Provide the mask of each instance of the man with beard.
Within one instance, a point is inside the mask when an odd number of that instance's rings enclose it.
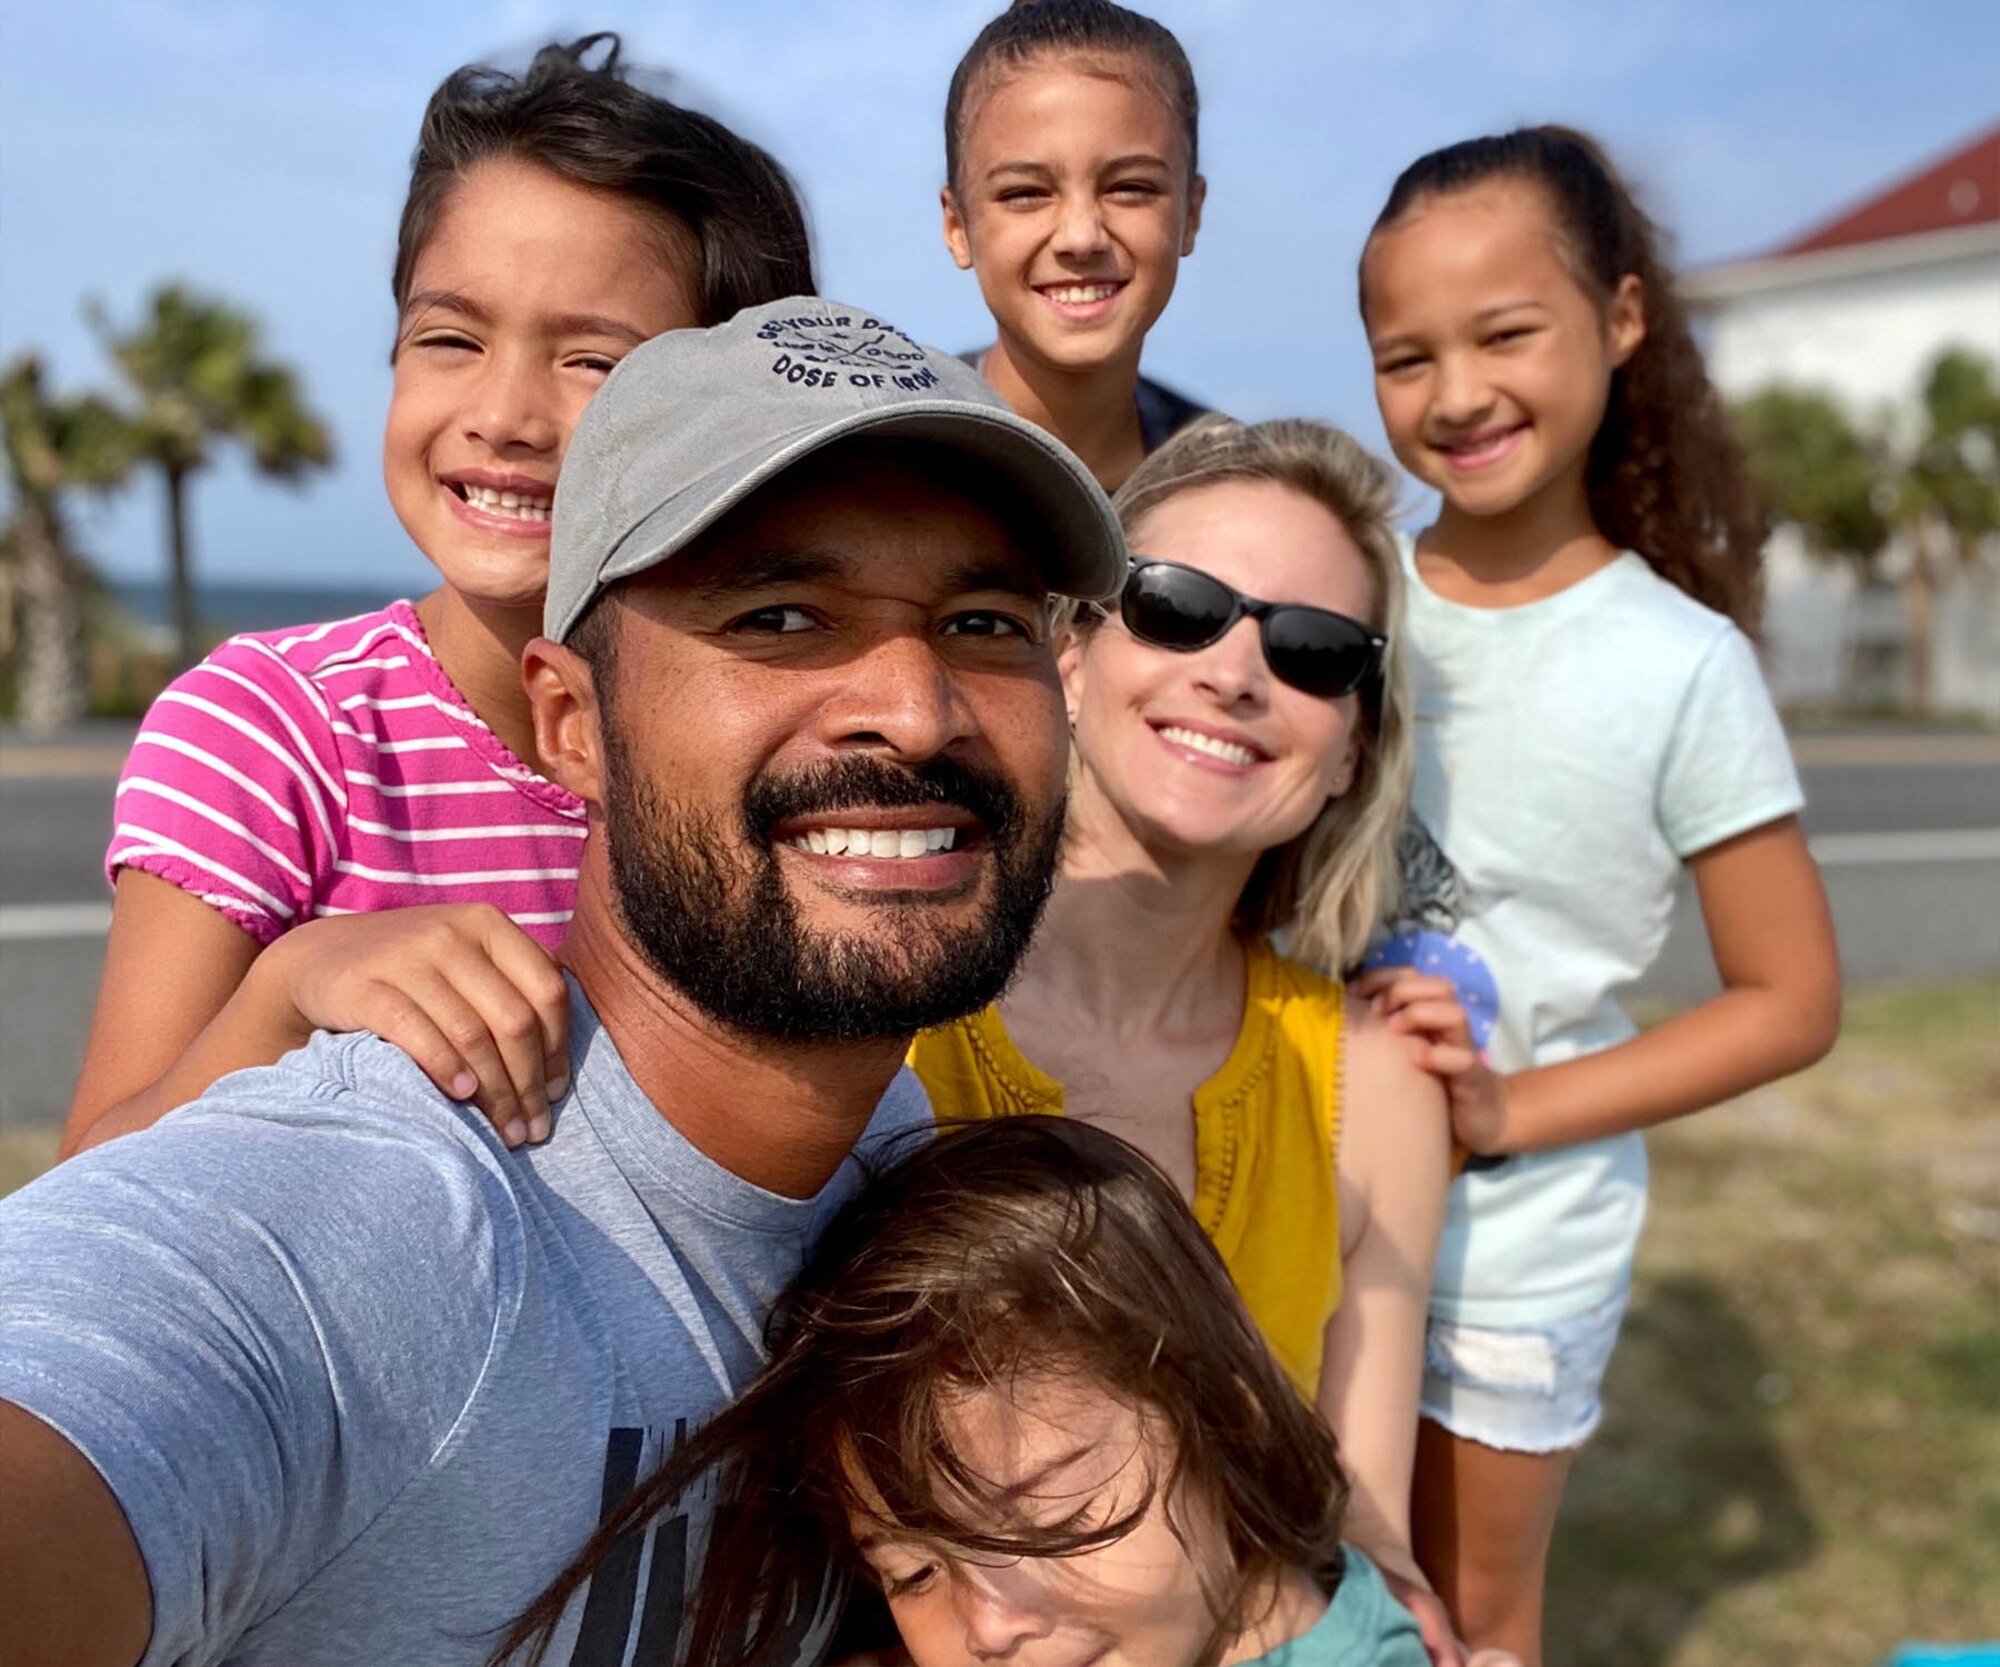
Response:
[[[0,1660],[28,1663],[477,1663],[636,1477],[755,1371],[763,1315],[857,1175],[857,1147],[927,1120],[899,1065],[911,1033],[992,1000],[1033,928],[1059,839],[1066,736],[1045,606],[1050,590],[1101,597],[1122,577],[1122,544],[1104,496],[1063,447],[999,407],[973,372],[856,310],[804,298],[638,347],[607,381],[572,436],[555,513],[546,635],[524,657],[541,758],[593,810],[570,941],[572,1085],[545,1146],[510,1156],[476,1111],[443,1098],[411,1061],[374,1037],[323,1035],[276,1067],[237,1074],[150,1130],[86,1154],[0,1205]],[[705,1505],[697,1496],[681,1515],[616,1552],[566,1620],[551,1659],[588,1667],[673,1661],[683,1596],[699,1572]],[[830,1617],[794,1616],[802,1657],[816,1651]]]

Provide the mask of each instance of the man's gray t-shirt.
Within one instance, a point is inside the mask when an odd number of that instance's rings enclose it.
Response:
[[[130,1520],[151,1580],[155,1627],[144,1667],[170,1663],[477,1663],[583,1543],[609,1505],[756,1373],[766,1313],[862,1170],[855,1157],[816,1199],[796,1202],[752,1186],[701,1155],[639,1092],[594,1014],[572,987],[573,1088],[544,1147],[508,1154],[476,1113],[443,1098],[402,1053],[370,1036],[321,1036],[276,1066],[233,1075],[150,1131],[82,1155],[0,1204],[0,1394],[62,1432],[103,1474]],[[556,1637],[552,1667],[669,1661],[706,1516],[699,1498],[607,1563]],[[931,1118],[922,1090],[904,1070],[878,1109],[857,1155]]]

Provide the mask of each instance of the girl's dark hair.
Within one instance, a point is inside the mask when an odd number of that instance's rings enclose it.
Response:
[[[1639,553],[1662,577],[1755,635],[1761,607],[1761,552],[1767,527],[1724,408],[1708,376],[1671,275],[1660,230],[1643,211],[1599,144],[1583,133],[1560,126],[1540,126],[1458,143],[1422,156],[1399,175],[1370,237],[1392,226],[1421,201],[1497,180],[1519,179],[1539,186],[1549,201],[1572,271],[1598,302],[1607,306],[1623,277],[1636,276],[1643,290],[1645,339],[1614,376],[1609,404],[1588,456],[1586,483],[1592,518],[1607,540]],[[1366,313],[1365,253],[1361,302]]]
[[[1108,0],[1019,0],[982,29],[953,71],[947,95],[944,124],[947,184],[957,189],[967,103],[981,79],[1018,66],[1044,54],[1075,54],[1096,57],[1129,56],[1141,60],[1179,125],[1185,142],[1189,180],[1198,172],[1198,95],[1192,68],[1177,38],[1160,23]]]
[[[1233,1560],[1209,1592],[1220,1641],[1234,1634],[1266,1576],[1297,1568],[1337,1583],[1347,1490],[1330,1430],[1289,1384],[1246,1313],[1219,1257],[1170,1183],[1143,1157],[1115,1137],[1072,1119],[1020,1116],[958,1127],[916,1144],[844,1209],[770,1321],[766,1371],[607,1517],[578,1558],[515,1624],[494,1658],[540,1661],[566,1606],[615,1548],[667,1511],[696,1478],[712,1476],[716,1509],[688,1637],[690,1667],[789,1660],[790,1623],[817,1610],[829,1568],[861,1573],[847,1512],[889,1513],[900,1530],[965,1551],[1012,1557],[1060,1557],[1110,1543],[1132,1530],[1155,1497],[1199,1504],[1220,1527]],[[1102,1526],[1008,1529],[1007,1492],[954,1451],[947,1411],[963,1393],[1045,1374],[1081,1378],[1152,1419],[1171,1436],[1172,1466],[1130,1510]]]
[[[432,95],[424,114],[399,230],[392,286],[399,310],[408,298],[414,266],[456,184],[472,167],[495,158],[512,158],[536,164],[568,182],[619,196],[661,217],[691,240],[698,257],[697,298],[703,324],[721,323],[746,306],[816,290],[802,205],[787,174],[769,154],[706,114],[685,108],[634,84],[621,60],[618,35],[599,33],[539,49],[526,73],[518,77],[484,64],[465,65],[448,76]],[[607,42],[609,50],[594,68],[584,58]]]

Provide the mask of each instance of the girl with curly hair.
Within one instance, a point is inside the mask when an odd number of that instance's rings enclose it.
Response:
[[[1800,788],[1753,650],[1762,525],[1651,224],[1596,143],[1574,131],[1544,126],[1463,142],[1418,159],[1397,180],[1361,256],[1360,299],[1384,426],[1399,461],[1442,498],[1436,521],[1405,552],[1418,757],[1405,855],[1429,859],[1428,884],[1405,884],[1402,925],[1375,959],[1452,972],[1495,1071],[1450,1080],[1454,1134],[1474,1157],[1454,1186],[1431,1301],[1413,1524],[1416,1552],[1471,1644],[1502,1646],[1538,1663],[1543,1567],[1571,1456],[1599,1420],[1598,1390],[1625,1303],[1647,1187],[1642,1128],[1704,1108],[1812,1063],[1831,1047],[1839,1022],[1839,969],[1824,890],[1799,825]],[[1722,992],[1642,1036],[1613,999],[1660,950],[1683,864],[1698,892]]]

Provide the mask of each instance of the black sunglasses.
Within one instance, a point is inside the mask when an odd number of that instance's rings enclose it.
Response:
[[[1321,698],[1337,698],[1355,692],[1379,676],[1387,639],[1364,624],[1331,610],[1306,605],[1269,603],[1238,592],[1210,574],[1177,563],[1135,557],[1120,598],[1120,617],[1133,636],[1157,648],[1188,653],[1215,644],[1245,615],[1258,620],[1263,652],[1272,674],[1291,687]]]

